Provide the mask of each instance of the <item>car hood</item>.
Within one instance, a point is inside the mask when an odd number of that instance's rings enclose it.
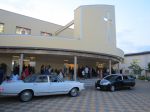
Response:
[[[103,78],[100,82],[101,84],[106,82],[110,82],[111,84],[111,81],[104,79]]]

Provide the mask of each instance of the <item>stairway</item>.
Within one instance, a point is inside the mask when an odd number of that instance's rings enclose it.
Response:
[[[83,86],[88,87],[92,87],[93,86],[94,88],[95,84],[95,82],[99,79],[97,78],[91,78],[93,79],[88,79],[82,80],[84,79],[77,80],[80,82],[86,84]]]

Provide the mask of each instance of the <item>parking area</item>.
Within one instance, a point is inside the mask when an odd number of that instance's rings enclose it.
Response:
[[[135,88],[131,90],[124,90],[112,92],[95,90],[96,89],[92,86],[88,86],[78,97],[70,97],[66,95],[48,96],[38,97],[34,97],[32,101],[24,103],[20,102],[16,97],[0,97],[0,112],[50,112],[149,112],[150,110],[150,82],[141,81],[137,80]]]

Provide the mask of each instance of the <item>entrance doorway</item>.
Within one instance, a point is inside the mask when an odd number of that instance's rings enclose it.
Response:
[[[35,57],[24,57],[23,62],[23,69],[24,71],[25,67],[31,67],[31,72],[34,73],[34,69],[36,66],[36,64]],[[14,55],[12,57],[12,66],[11,70],[14,74],[14,72],[18,74],[19,74],[20,58],[20,56]]]

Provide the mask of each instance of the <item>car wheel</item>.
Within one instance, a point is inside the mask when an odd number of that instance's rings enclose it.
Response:
[[[113,93],[115,90],[115,86],[113,84],[110,89]]]
[[[29,90],[24,90],[26,91],[22,91],[19,96],[19,97],[22,102],[26,102],[31,100],[33,96],[33,92]]]
[[[72,88],[74,89],[71,89],[69,93],[71,95],[69,96],[75,97],[79,95],[79,90],[76,88]]]

